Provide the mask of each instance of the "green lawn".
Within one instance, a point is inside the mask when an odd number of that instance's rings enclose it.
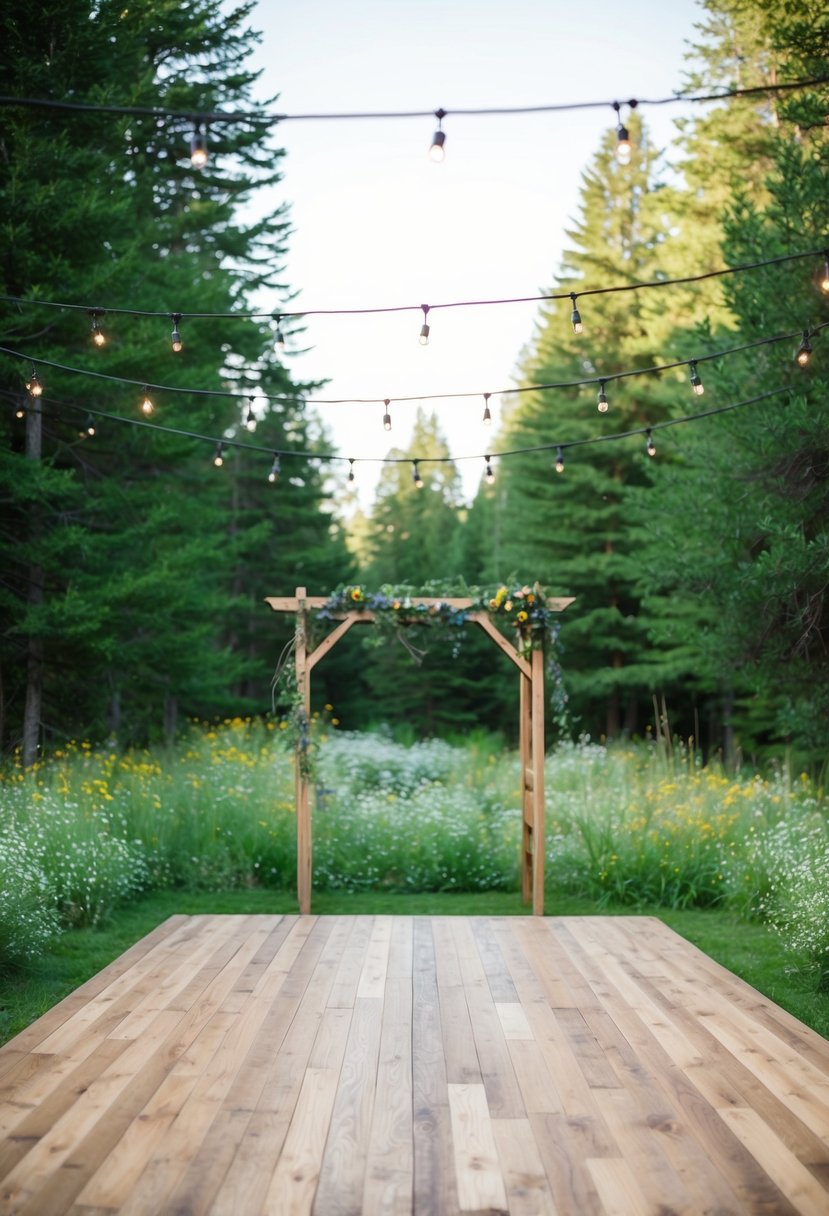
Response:
[[[62,934],[47,952],[24,969],[4,976],[0,988],[0,1040],[12,1037],[168,917],[178,913],[295,913],[296,899],[289,893],[256,890],[213,893],[162,891],[143,898],[130,907],[120,910],[106,927],[71,929]],[[763,925],[744,922],[730,912],[704,910],[676,911],[647,907],[639,909],[607,907],[604,912],[616,915],[647,914],[657,916],[688,940],[829,1039],[829,997],[816,993],[810,979],[795,972],[779,937]],[[314,896],[314,912],[321,914],[521,915],[527,913],[518,896],[508,893],[402,895],[398,894],[323,892]],[[595,915],[596,905],[586,900],[548,898],[547,915]]]

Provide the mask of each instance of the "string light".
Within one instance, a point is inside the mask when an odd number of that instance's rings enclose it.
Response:
[[[419,340],[420,345],[427,346],[429,342],[430,328],[428,321],[428,315],[430,308],[426,303],[420,306],[423,312],[424,318],[423,324],[420,331]]]
[[[280,459],[278,454],[274,453],[271,468],[268,477],[269,483],[275,483],[280,475],[281,469]]]
[[[155,407],[153,402],[150,397],[148,388],[145,385],[143,392],[143,397],[140,408],[142,413],[147,417],[150,417],[154,413]]]
[[[445,160],[445,142],[446,136],[442,129],[442,120],[446,116],[446,112],[442,109],[437,109],[434,114],[438,121],[438,127],[433,136],[432,142],[429,151],[429,156],[432,161],[439,164]]]
[[[630,165],[632,150],[628,129],[624,126],[621,120],[620,105],[619,101],[614,101],[613,105],[617,118],[617,142],[615,152],[618,163],[623,166]],[[630,110],[635,109],[638,103],[636,99],[631,99],[628,103]]]
[[[390,399],[385,399],[384,403],[385,407],[385,412],[383,416],[383,426],[386,431],[390,431],[392,426],[390,412],[389,414]]]
[[[106,336],[100,327],[100,319],[103,314],[100,310],[90,310],[89,314],[91,319],[91,336],[93,344],[101,349],[106,343]]]
[[[652,434],[652,429],[648,427],[646,435],[646,452],[649,457],[654,457],[656,453],[656,449]]]
[[[26,383],[26,387],[32,398],[39,398],[43,392],[43,387],[38,377],[36,369],[34,365],[32,365],[31,373]]]
[[[16,407],[14,415],[16,419],[21,420],[25,418],[26,412],[25,403],[21,400]]]
[[[601,380],[597,400],[597,408],[600,413],[605,413],[608,411],[609,405],[605,390],[605,380]]]
[[[795,356],[795,360],[802,368],[809,364],[813,349],[809,337],[809,332],[804,330],[801,341]]]
[[[251,433],[255,432],[257,425],[257,420],[253,410],[253,405],[254,397],[250,397],[245,423],[246,429]]]
[[[173,329],[171,335],[171,346],[174,353],[181,352],[183,345],[179,328],[181,321],[182,314],[178,313],[172,314]]]
[[[556,452],[555,471],[559,474],[563,473],[565,466],[562,449],[559,445]]]
[[[84,430],[82,433],[82,437],[86,436],[93,437],[96,433],[96,423],[94,417],[90,414],[89,414],[84,425]]]
[[[490,463],[491,459],[490,455],[486,455],[485,458],[486,465],[485,470],[485,479],[488,485],[493,485],[495,480],[494,473]]]
[[[692,360],[689,364],[690,378],[690,382],[693,393],[697,396],[702,396],[704,393],[704,385],[698,373],[696,361]]]
[[[491,394],[487,392],[483,394],[485,405],[482,422],[487,426],[491,425],[492,417],[489,404],[489,401]]]
[[[413,460],[413,481],[414,485],[417,489],[421,489],[424,483],[419,471],[419,465],[417,460]]]
[[[214,466],[218,468],[223,466],[225,454],[223,443],[219,442],[217,445],[213,460]]]
[[[355,462],[353,458],[349,458],[349,470],[347,479],[349,483],[353,484],[356,480],[354,470],[354,464]]]
[[[584,287],[578,292],[578,297],[679,286],[818,256],[824,256],[823,250],[813,249],[671,279],[663,278],[632,283],[620,283],[597,288]],[[374,315],[417,310],[423,306],[415,304],[362,308],[310,309],[280,314],[257,312],[187,312],[188,319],[239,320],[276,320],[278,324],[287,317]],[[572,297],[572,292],[566,291],[541,295],[442,302],[430,306],[432,310],[466,307],[483,307],[563,300]],[[76,310],[90,311],[89,305],[5,295],[0,295],[0,301],[21,305],[31,305],[59,309],[63,311]],[[109,306],[105,312],[136,317],[157,317],[170,316],[169,312]],[[277,346],[285,340],[277,335]],[[184,314],[178,313],[179,321]]]
[[[574,334],[580,334],[584,331],[581,317],[577,305],[577,298],[576,294],[571,292],[570,296],[572,303],[571,321]]]
[[[190,144],[190,158],[192,167],[196,169],[202,169],[206,166],[208,159],[206,131],[202,132],[201,123],[196,123]]]
[[[275,345],[277,352],[280,354],[284,353],[285,349],[285,339],[284,334],[281,328],[281,316],[276,316]]]

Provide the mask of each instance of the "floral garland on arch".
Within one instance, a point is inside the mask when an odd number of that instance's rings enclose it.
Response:
[[[526,659],[534,649],[552,649],[558,633],[557,615],[547,607],[547,598],[539,583],[531,585],[499,585],[489,588],[459,587],[448,590],[445,585],[428,584],[424,587],[383,585],[373,593],[360,584],[343,585],[335,590],[322,608],[316,610],[313,615],[318,620],[333,620],[347,611],[369,610],[373,615],[379,632],[378,642],[391,632],[405,642],[401,627],[421,625],[440,628],[449,633],[453,654],[457,654],[462,636],[462,628],[472,613],[485,612],[496,625],[514,627],[517,652]],[[471,600],[469,608],[459,608],[446,601],[463,597]],[[438,601],[431,604],[418,603],[422,596]],[[407,648],[416,657],[420,652],[410,644]]]

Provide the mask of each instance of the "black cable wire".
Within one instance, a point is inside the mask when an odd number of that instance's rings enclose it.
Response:
[[[281,112],[229,111],[176,110],[157,107],[122,106],[0,95],[0,105],[134,116],[148,116],[196,123],[246,122],[256,125],[292,121],[308,121],[422,118],[437,116],[438,109],[421,110],[309,113],[293,114]],[[608,100],[507,107],[458,108],[450,110],[440,106],[441,116],[486,116],[561,112],[614,107],[619,104],[632,106],[714,102],[731,98],[775,94],[829,83],[829,77],[815,77],[783,83],[738,88],[705,94],[687,94],[676,92],[670,96],[656,99],[634,98],[620,103]]]
[[[86,369],[80,369],[45,359],[37,359],[0,345],[0,353],[40,366],[151,391],[220,398],[242,402],[256,399],[274,403],[299,405],[402,404],[425,401],[471,399],[483,396],[480,391],[470,391],[381,398],[349,398],[341,399],[309,398],[302,396],[271,395],[252,389],[236,393],[223,390],[209,390],[159,384],[146,380],[135,380]],[[801,337],[806,333],[811,337],[829,327],[829,322],[821,322],[816,325],[746,343],[739,346],[654,366],[592,376],[584,379],[561,382],[551,382],[513,387],[491,391],[489,397],[607,384],[626,378],[656,374],[686,366],[693,362],[699,364],[749,350]]]
[[[308,309],[300,311],[236,312],[229,313],[138,310],[121,307],[104,307],[0,295],[0,301],[25,306],[29,305],[96,314],[100,319],[108,314],[171,319],[175,316],[184,320],[212,319],[277,320],[315,316],[352,316],[421,311],[425,306],[430,311],[445,309],[543,302],[583,297],[690,284],[728,275],[807,258],[822,257],[829,259],[829,249],[824,247],[775,257],[678,278],[652,280],[601,287],[574,289],[561,292],[529,296],[444,302],[430,305],[416,304],[337,309]]]

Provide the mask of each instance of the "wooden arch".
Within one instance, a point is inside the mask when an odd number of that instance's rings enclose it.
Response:
[[[495,627],[485,611],[469,611],[466,620],[479,626],[517,667],[520,674],[519,724],[522,783],[522,844],[521,849],[522,897],[525,903],[532,902],[533,915],[544,916],[544,661],[541,649],[532,650],[529,660],[523,657]],[[308,612],[328,604],[326,597],[307,596],[306,588],[297,588],[295,597],[266,597],[266,601],[274,611],[294,614],[296,619],[295,656],[297,685],[306,714],[310,715],[310,677],[315,666],[355,624],[372,622],[375,618],[373,611],[361,606],[331,614],[339,623],[313,650],[309,650]],[[312,872],[312,825],[309,781],[297,756],[296,773],[297,856],[297,884],[300,912],[307,915],[311,910]],[[416,606],[448,605],[459,610],[469,610],[474,602],[467,598],[414,597],[411,601]],[[561,611],[574,601],[570,598],[546,598],[547,609]]]

